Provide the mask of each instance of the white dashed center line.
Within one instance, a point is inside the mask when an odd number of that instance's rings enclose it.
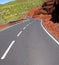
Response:
[[[2,54],[1,60],[5,59],[6,56],[11,48],[15,42],[15,40],[13,40],[7,49],[3,55]],[[23,29],[24,30],[32,23],[30,23],[26,25]],[[20,31],[17,35],[17,37],[19,37],[23,31]]]
[[[20,31],[17,35],[18,38],[23,31]]]
[[[11,48],[15,42],[15,40],[13,40],[5,52],[1,58],[1,60],[5,59],[6,56]]]
[[[27,28],[25,27],[22,29],[25,30]]]
[[[28,27],[30,23],[26,25],[23,29],[24,30]]]
[[[28,24],[25,26],[28,27],[30,25]]]

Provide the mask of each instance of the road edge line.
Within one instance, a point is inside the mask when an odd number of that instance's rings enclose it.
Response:
[[[55,42],[59,45],[59,41],[56,40],[45,28],[42,23],[42,18],[41,20],[41,25],[44,30]]]

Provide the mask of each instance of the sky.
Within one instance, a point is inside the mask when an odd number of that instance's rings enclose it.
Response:
[[[11,1],[15,1],[13,0],[0,0],[0,4],[4,4],[10,2]]]

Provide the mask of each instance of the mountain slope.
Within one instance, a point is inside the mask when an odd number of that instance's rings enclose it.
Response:
[[[19,19],[20,16],[24,14],[32,8],[37,6],[41,4],[42,4],[43,0],[24,0],[26,1],[22,0],[23,1],[19,0],[21,1],[15,1],[11,2],[1,5],[0,6],[0,24],[9,23],[7,22],[13,21]]]

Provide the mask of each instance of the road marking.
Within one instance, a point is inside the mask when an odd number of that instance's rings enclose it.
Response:
[[[32,23],[34,22],[32,22],[26,25],[27,27]]]
[[[18,38],[23,31],[20,31],[17,35]]]
[[[30,24],[34,23],[32,22],[26,25],[27,28]]]
[[[25,30],[27,28],[25,27],[22,29]]]
[[[15,42],[15,40],[13,40],[5,52],[1,58],[1,60],[5,59],[6,56],[11,48]]]
[[[25,26],[28,27],[30,25],[28,24]]]
[[[23,29],[24,30],[32,23],[30,23],[26,25]]]
[[[30,23],[26,25],[23,29],[24,30],[32,23]],[[17,35],[18,38],[23,31],[20,31]]]
[[[59,45],[59,41],[58,41],[47,31],[44,27],[42,23],[42,19],[41,21],[41,25],[42,27],[49,36]]]

